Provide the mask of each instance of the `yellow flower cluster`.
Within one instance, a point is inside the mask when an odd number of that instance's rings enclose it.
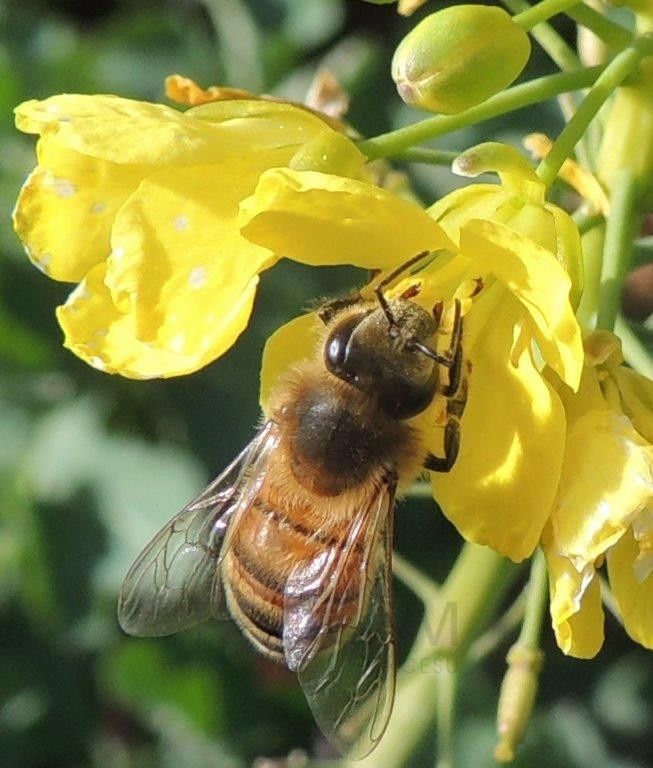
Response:
[[[465,351],[472,368],[460,453],[452,472],[434,479],[434,493],[445,514],[466,537],[520,562],[543,544],[551,575],[552,618],[558,641],[564,652],[589,657],[602,645],[602,625],[598,569],[607,555],[609,578],[626,629],[637,642],[653,647],[653,384],[622,366],[614,337],[599,334],[583,341],[575,313],[582,288],[580,238],[568,214],[545,201],[545,190],[524,162],[494,144],[459,159],[458,170],[472,175],[483,170],[498,171],[502,184],[473,184],[426,209],[370,182],[361,153],[336,125],[297,105],[255,99],[244,93],[202,92],[188,84],[176,89],[198,105],[186,111],[107,96],[60,96],[19,106],[18,128],[39,134],[38,165],[21,192],[15,215],[16,228],[33,262],[53,278],[80,283],[57,314],[70,349],[99,369],[137,378],[186,374],[212,361],[230,347],[248,322],[259,274],[284,256],[314,266],[341,264],[387,270],[426,250],[434,259],[411,280],[422,286],[417,300],[429,303],[459,295],[460,287],[480,278],[484,287],[465,312]],[[313,352],[314,317],[306,314],[279,330],[267,343],[262,374],[262,402],[281,369]],[[441,434],[433,414],[432,448],[439,455]]]

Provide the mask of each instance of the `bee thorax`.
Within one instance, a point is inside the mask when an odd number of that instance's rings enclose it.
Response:
[[[295,424],[290,443],[291,467],[295,478],[312,492],[327,496],[335,496],[362,483],[381,469],[394,469],[396,452],[401,450],[401,444],[410,440],[409,428],[395,420],[388,419],[376,407],[357,407],[358,395],[353,402],[326,387],[314,387],[304,391],[295,404],[294,414]]]

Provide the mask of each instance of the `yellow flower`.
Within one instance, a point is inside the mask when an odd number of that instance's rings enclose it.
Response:
[[[57,313],[68,348],[97,368],[136,379],[186,374],[211,362],[231,346],[248,322],[260,272],[278,261],[279,255],[242,237],[237,225],[238,203],[253,191],[261,173],[268,168],[293,164],[310,168],[313,160],[345,174],[360,175],[365,159],[352,142],[317,115],[298,106],[217,91],[203,92],[188,81],[172,80],[169,84],[176,94],[197,101],[221,99],[181,112],[169,107],[110,96],[63,95],[21,104],[16,111],[19,130],[39,134],[37,166],[22,189],[14,215],[15,228],[33,262],[51,278],[80,283]]]
[[[388,270],[424,249],[435,253],[434,261],[418,274],[421,290],[416,300],[431,306],[438,298],[450,299],[467,282],[481,277],[486,287],[466,315],[464,347],[472,366],[467,406],[462,421],[462,445],[453,471],[433,477],[435,495],[445,513],[468,539],[488,545],[518,561],[529,556],[538,543],[558,485],[565,431],[564,411],[558,395],[540,372],[541,364],[535,360],[532,342],[537,344],[539,354],[572,389],[578,385],[583,360],[580,333],[568,300],[571,281],[555,250],[540,245],[516,229],[486,219],[470,218],[449,228],[445,215],[441,227],[433,217],[450,202],[447,198],[429,212],[374,186],[321,173],[275,169],[263,173],[254,195],[241,203],[242,235],[257,244],[309,264],[349,263]],[[262,376],[262,405],[280,370],[296,360],[312,356],[315,342],[315,319],[305,315],[278,331],[267,344]],[[431,410],[421,417],[432,451],[442,454],[438,414]]]
[[[610,586],[626,631],[636,642],[653,649],[653,382],[623,366],[618,339],[608,332],[597,332],[586,340],[586,362],[578,394],[560,391],[568,422],[568,433],[559,489],[543,539],[550,575],[551,613],[558,644],[566,654],[589,659],[599,651],[603,641],[603,615],[597,570],[606,557]]]

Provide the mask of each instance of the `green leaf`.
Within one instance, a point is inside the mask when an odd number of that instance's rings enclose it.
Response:
[[[100,672],[101,684],[109,696],[137,711],[149,721],[161,715],[161,711],[171,708],[183,713],[194,726],[204,733],[213,733],[222,719],[223,703],[220,695],[221,687],[217,671],[205,665],[173,659],[165,650],[162,643],[150,640],[128,639],[103,661]]]

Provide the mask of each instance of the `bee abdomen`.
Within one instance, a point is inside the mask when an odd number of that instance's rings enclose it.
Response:
[[[248,570],[247,561],[239,559],[236,552],[232,550],[225,558],[223,565],[223,580],[229,611],[243,632],[259,651],[278,662],[284,662],[283,641],[283,591],[275,591],[258,578],[258,574]]]

